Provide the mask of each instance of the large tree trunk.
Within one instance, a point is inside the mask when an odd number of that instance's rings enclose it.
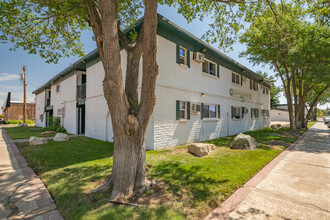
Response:
[[[112,189],[111,199],[116,199],[126,195],[130,195],[134,192],[140,192],[144,191],[146,183],[145,160],[146,156],[145,151],[145,142],[146,132],[152,113],[155,103],[155,88],[158,69],[156,58],[157,46],[156,42],[157,26],[157,0],[151,0],[145,1],[145,7],[144,22],[137,41],[131,43],[120,30],[117,15],[118,0],[100,0],[100,12],[94,8],[96,5],[88,5],[87,9],[93,29],[105,73],[103,84],[104,95],[107,102],[111,117],[114,136],[114,142],[113,165],[111,175],[106,182],[92,191],[92,192]],[[127,53],[127,66],[125,87],[122,79],[122,75],[119,40]],[[143,53],[143,72],[141,94],[141,101],[138,100],[138,88],[139,64]]]

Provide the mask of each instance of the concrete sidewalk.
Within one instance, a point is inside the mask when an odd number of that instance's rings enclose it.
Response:
[[[288,219],[325,220],[330,218],[330,146],[329,131],[323,122],[317,122],[302,138],[291,147],[282,153],[270,163],[254,177],[238,190],[219,207],[210,214],[207,219]]]
[[[3,128],[0,128],[0,204],[0,219],[16,219],[51,220],[61,220],[63,219],[59,212],[56,210],[56,206],[52,198],[42,182],[28,165],[20,153],[16,146],[5,132]]]

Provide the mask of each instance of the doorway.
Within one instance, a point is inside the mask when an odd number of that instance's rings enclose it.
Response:
[[[85,132],[85,104],[81,105],[78,105],[78,134],[84,134]]]

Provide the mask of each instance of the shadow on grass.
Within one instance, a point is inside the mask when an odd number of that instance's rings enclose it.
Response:
[[[49,141],[49,143],[44,145],[30,146],[24,147],[17,143],[17,145],[23,155],[28,161],[28,162],[38,173],[42,172],[46,172],[52,170],[64,167],[71,165],[78,164],[89,161],[93,161],[98,159],[109,158],[112,164],[113,148],[113,144],[111,143],[93,139],[85,137],[75,137],[66,142],[59,142]]]
[[[202,171],[203,167],[195,165],[188,165],[182,164],[178,162],[165,161],[153,166],[152,171],[150,174],[151,177],[161,179],[168,183],[168,190],[179,197],[179,198],[183,198],[186,193],[191,201],[197,202],[202,201],[209,199],[213,193],[211,185],[219,185],[230,181],[226,179],[220,180],[216,180],[210,177],[205,176],[205,173]],[[185,191],[182,190],[185,189]]]

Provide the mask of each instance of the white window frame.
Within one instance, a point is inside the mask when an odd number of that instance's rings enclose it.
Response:
[[[179,120],[187,120],[188,116],[187,118],[187,109],[188,101],[185,101],[179,100]],[[184,118],[181,118],[181,111],[184,111]],[[181,103],[184,103],[185,108],[183,110],[181,107]]]
[[[232,84],[241,86],[242,78],[242,76],[241,75],[234,72],[232,72],[232,77],[231,78]],[[236,75],[237,76],[239,76],[239,82],[237,83],[236,81],[237,79]],[[234,79],[235,82],[233,82],[233,77],[232,79],[233,75],[235,75],[235,80]]]
[[[242,107],[234,106],[233,105],[233,109],[240,109],[239,110],[239,118],[236,117],[236,110],[235,111],[235,116],[232,116],[232,119],[237,120],[243,119],[242,118]]]
[[[201,114],[203,114],[203,119],[217,119],[219,117],[218,114],[219,109],[218,111],[218,105],[216,104],[211,104],[205,103],[204,102],[203,107]],[[215,117],[210,117],[211,113],[210,108],[210,106],[215,106]],[[204,117],[204,108],[205,106],[209,106],[208,113],[208,117]]]
[[[187,65],[187,56],[188,50],[185,48],[181,46],[179,48],[179,56],[180,60],[179,64],[182,65]],[[184,52],[184,56],[181,55],[180,52],[182,49]],[[181,62],[181,58],[183,58],[183,63]]]
[[[204,61],[202,65],[202,72],[211,76],[218,77],[218,68],[216,63],[207,59],[204,59]],[[215,75],[212,75],[210,72],[210,65],[211,63],[214,64],[215,68]],[[204,63],[208,63],[207,67],[207,71],[209,72],[205,72],[203,69]]]
[[[61,83],[60,83],[56,85],[55,90],[56,88],[56,93],[60,93],[61,91]]]

